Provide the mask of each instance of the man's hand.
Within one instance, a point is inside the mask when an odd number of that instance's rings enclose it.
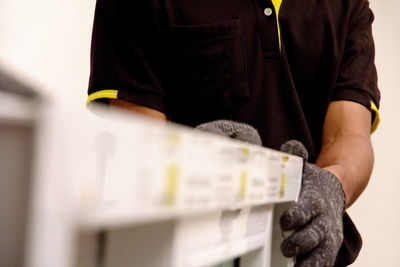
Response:
[[[300,142],[292,140],[287,142],[282,146],[281,151],[303,157],[305,161],[303,172],[303,181],[299,201],[283,214],[280,220],[280,224],[283,231],[289,231],[294,230],[295,232],[284,240],[281,245],[281,249],[284,255],[288,257],[296,257],[296,263],[295,267],[329,267],[334,265],[336,257],[342,243],[343,237],[343,225],[342,218],[345,208],[345,196],[340,182],[332,173],[317,166],[306,162],[308,155],[307,150]]]

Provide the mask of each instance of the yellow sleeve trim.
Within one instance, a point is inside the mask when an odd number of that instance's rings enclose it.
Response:
[[[273,3],[276,15],[277,25],[278,34],[279,46],[280,52],[281,50],[281,37],[279,21],[279,12],[282,2],[282,0],[272,0],[272,4]]]
[[[86,105],[87,105],[91,102],[98,99],[103,98],[113,99],[117,99],[118,91],[119,90],[100,90],[102,91],[98,91],[89,95],[87,100]]]
[[[375,132],[377,129],[380,123],[380,115],[379,111],[377,107],[373,101],[369,102],[371,103],[370,109],[375,112],[375,117],[371,127],[371,134]]]

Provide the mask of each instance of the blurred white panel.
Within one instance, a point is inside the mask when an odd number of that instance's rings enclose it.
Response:
[[[0,266],[23,266],[24,255],[24,251],[26,240],[26,233],[28,206],[28,202],[30,194],[31,176],[31,161],[33,141],[33,125],[28,125],[10,123],[10,124],[0,120]]]

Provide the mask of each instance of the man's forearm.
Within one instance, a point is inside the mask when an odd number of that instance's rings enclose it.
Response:
[[[374,158],[370,139],[364,136],[354,135],[347,135],[339,137],[323,148],[318,158],[316,163],[318,166],[327,170],[334,174],[341,182],[346,196],[346,206],[348,207],[353,204],[363,191],[367,185],[372,171]]]
[[[150,118],[157,119],[162,121],[166,121],[166,115],[159,111],[154,109],[138,105],[133,103],[118,99],[110,99],[110,106],[112,111],[114,107],[115,107],[123,110],[146,116]]]
[[[360,104],[348,101],[336,101],[329,105],[324,124],[322,139],[322,148],[316,163],[320,167],[326,169],[335,175],[341,181],[346,197],[346,204],[348,207],[353,204],[366,187],[368,183],[372,170],[374,160],[372,147],[370,139],[371,121],[371,115],[370,111]]]

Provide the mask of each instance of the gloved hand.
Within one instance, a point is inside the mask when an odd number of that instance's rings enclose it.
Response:
[[[296,262],[295,267],[329,267],[334,266],[335,260],[343,240],[343,224],[342,217],[345,210],[345,196],[340,181],[331,173],[313,164],[307,163],[308,153],[305,147],[299,141],[291,140],[282,145],[281,151],[303,157],[305,161],[303,172],[303,177],[301,193],[298,201],[286,211],[283,214],[280,219],[280,223],[282,231],[287,231],[294,230],[294,233],[285,239],[281,245],[281,249],[284,255],[288,257],[296,257]]]
[[[217,120],[198,125],[196,129],[201,131],[210,132],[242,141],[257,145],[262,145],[261,139],[256,129],[251,126],[247,124],[226,120]]]

